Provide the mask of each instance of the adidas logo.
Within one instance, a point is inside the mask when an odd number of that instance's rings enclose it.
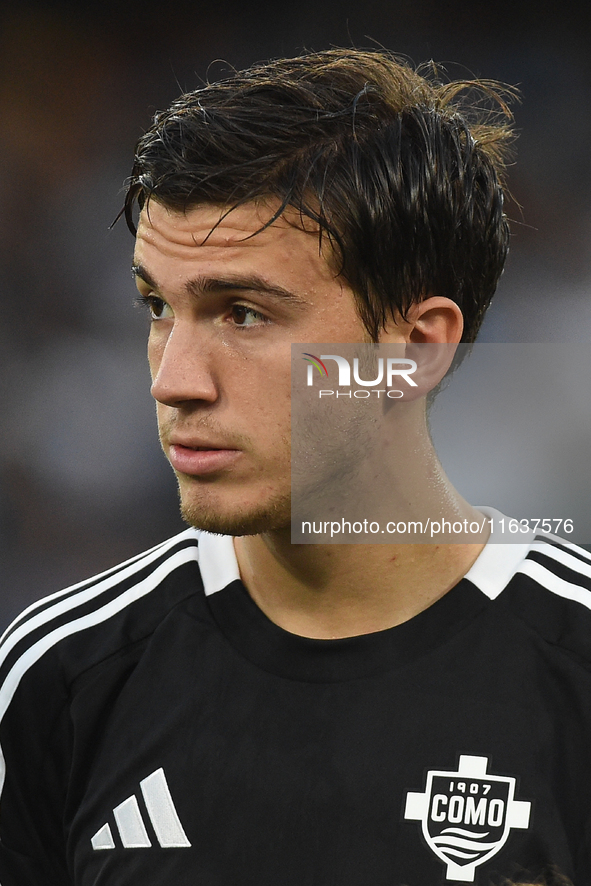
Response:
[[[191,846],[181,824],[170,793],[163,769],[160,768],[142,780],[140,786],[147,812],[158,841],[162,848],[187,848]],[[136,796],[132,795],[113,810],[115,820],[122,845],[126,849],[151,847],[152,843],[146,828]],[[91,839],[93,850],[108,850],[116,848],[110,825],[106,822]]]

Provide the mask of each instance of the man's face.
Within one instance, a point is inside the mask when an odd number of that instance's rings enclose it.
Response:
[[[251,534],[289,526],[290,519],[290,371],[292,342],[352,342],[368,340],[366,332],[356,310],[352,290],[333,272],[319,251],[318,234],[303,231],[282,218],[263,231],[256,233],[273,210],[249,204],[233,211],[210,233],[220,216],[219,207],[207,205],[183,213],[170,210],[153,200],[141,213],[134,262],[138,288],[152,314],[148,353],[162,446],[178,477],[183,517],[197,527],[226,534]]]

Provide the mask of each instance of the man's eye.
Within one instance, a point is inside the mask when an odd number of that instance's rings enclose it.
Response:
[[[232,320],[236,326],[244,327],[260,325],[266,322],[266,318],[261,314],[253,309],[246,306],[237,304],[232,306],[231,313]]]
[[[156,320],[164,318],[170,310],[169,306],[159,297],[152,295],[139,295],[138,302],[148,310],[152,320]]]

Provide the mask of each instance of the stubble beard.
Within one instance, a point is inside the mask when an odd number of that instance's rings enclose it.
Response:
[[[218,483],[217,479],[199,481],[190,483],[185,495],[182,480],[175,470],[178,487],[180,511],[183,520],[192,527],[215,534],[232,536],[255,535],[275,530],[289,529],[291,522],[291,490],[288,485],[287,491],[279,491],[272,497],[258,506],[223,506],[216,502],[208,487],[215,487]],[[163,452],[167,457],[167,446],[165,442],[174,430],[175,424],[171,419],[165,420],[159,416],[159,436]],[[232,437],[230,445],[248,452],[253,448],[249,437],[235,433]],[[200,427],[218,434],[219,430],[216,424],[202,420]],[[289,437],[284,437],[279,441],[283,447],[290,447]]]
[[[257,535],[267,532],[289,529],[291,522],[291,493],[278,494],[275,498],[263,503],[258,507],[246,507],[238,508],[229,513],[223,513],[205,500],[205,495],[201,501],[183,500],[179,482],[180,511],[183,520],[192,527],[214,534],[233,536]]]

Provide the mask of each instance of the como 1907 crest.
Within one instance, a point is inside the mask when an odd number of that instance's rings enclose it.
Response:
[[[428,846],[446,866],[446,879],[463,882],[474,882],[477,867],[492,858],[503,846],[508,839],[511,828],[528,829],[532,803],[514,799],[516,778],[487,774],[488,757],[460,755],[458,769],[454,771],[428,771],[426,780],[424,793],[407,792],[405,819],[421,820],[423,834]]]

